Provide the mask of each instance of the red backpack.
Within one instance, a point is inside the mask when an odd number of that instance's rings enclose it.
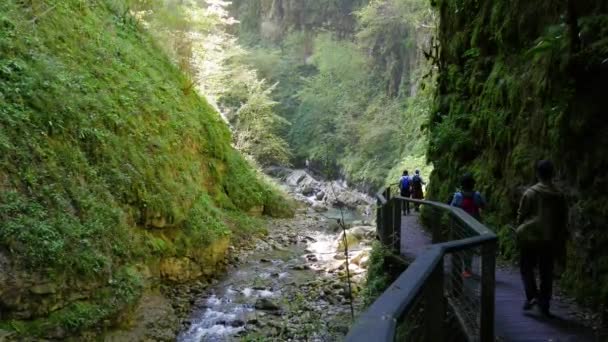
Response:
[[[461,205],[461,209],[463,210],[472,216],[476,218],[480,217],[479,207],[475,200],[475,197],[476,193],[474,193],[470,195],[466,195],[463,193],[461,193],[463,198],[462,201]]]

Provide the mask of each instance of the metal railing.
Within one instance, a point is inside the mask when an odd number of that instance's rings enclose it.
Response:
[[[347,341],[447,341],[451,340],[494,341],[494,297],[497,236],[482,224],[460,209],[441,203],[395,196],[391,197],[390,187],[377,195],[377,234],[382,244],[401,252],[401,239],[408,236],[401,236],[403,202],[421,207],[421,219],[432,235],[432,244],[422,251],[398,278],[360,317],[347,336]],[[455,326],[460,332],[460,337],[455,337]]]

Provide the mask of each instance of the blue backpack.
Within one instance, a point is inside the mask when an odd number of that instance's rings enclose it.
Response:
[[[402,176],[400,182],[399,186],[401,191],[405,190],[409,190],[410,186],[410,180],[408,176]]]

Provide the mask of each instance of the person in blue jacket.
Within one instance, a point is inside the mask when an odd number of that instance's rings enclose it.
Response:
[[[399,182],[400,194],[403,197],[405,197],[409,198],[411,195],[411,181],[407,170],[404,170],[401,178]],[[409,202],[405,201],[401,201],[403,202],[403,211],[404,215],[408,215],[410,213]]]

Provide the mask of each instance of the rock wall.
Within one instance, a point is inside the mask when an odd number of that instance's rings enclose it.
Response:
[[[21,339],[63,338],[89,331],[100,334],[113,325],[120,314],[137,306],[143,293],[156,288],[162,282],[184,282],[200,277],[209,277],[220,269],[230,240],[256,231],[259,225],[246,214],[250,211],[289,215],[291,210],[279,193],[274,191],[232,147],[230,131],[216,111],[192,89],[190,81],[169,59],[130,12],[126,1],[29,1],[6,0],[0,2],[0,174],[0,337],[5,330]]]
[[[311,32],[324,29],[333,31],[342,37],[351,36],[355,30],[356,20],[353,12],[369,1],[365,0],[243,0],[232,1],[233,5],[232,14],[241,21],[240,29],[243,35],[255,35],[270,41],[279,42],[290,30],[305,31]]]
[[[431,143],[428,150],[428,157],[435,167],[431,178],[430,197],[442,201],[457,187],[459,176],[466,171],[472,171],[477,179],[480,190],[488,197],[489,205],[484,221],[499,232],[502,252],[506,257],[515,254],[514,238],[509,232],[514,223],[519,198],[523,189],[534,182],[534,165],[537,160],[550,158],[557,164],[559,185],[567,192],[569,203],[569,251],[562,283],[582,300],[604,311],[608,302],[608,256],[604,247],[608,242],[608,235],[605,230],[608,214],[607,198],[608,179],[602,172],[608,165],[608,155],[605,151],[608,136],[604,133],[608,127],[604,112],[608,104],[604,84],[608,76],[608,2],[592,0],[572,1],[506,1],[440,1],[434,2],[440,15],[439,42],[442,50],[434,59],[439,72],[435,109],[429,121]]]

